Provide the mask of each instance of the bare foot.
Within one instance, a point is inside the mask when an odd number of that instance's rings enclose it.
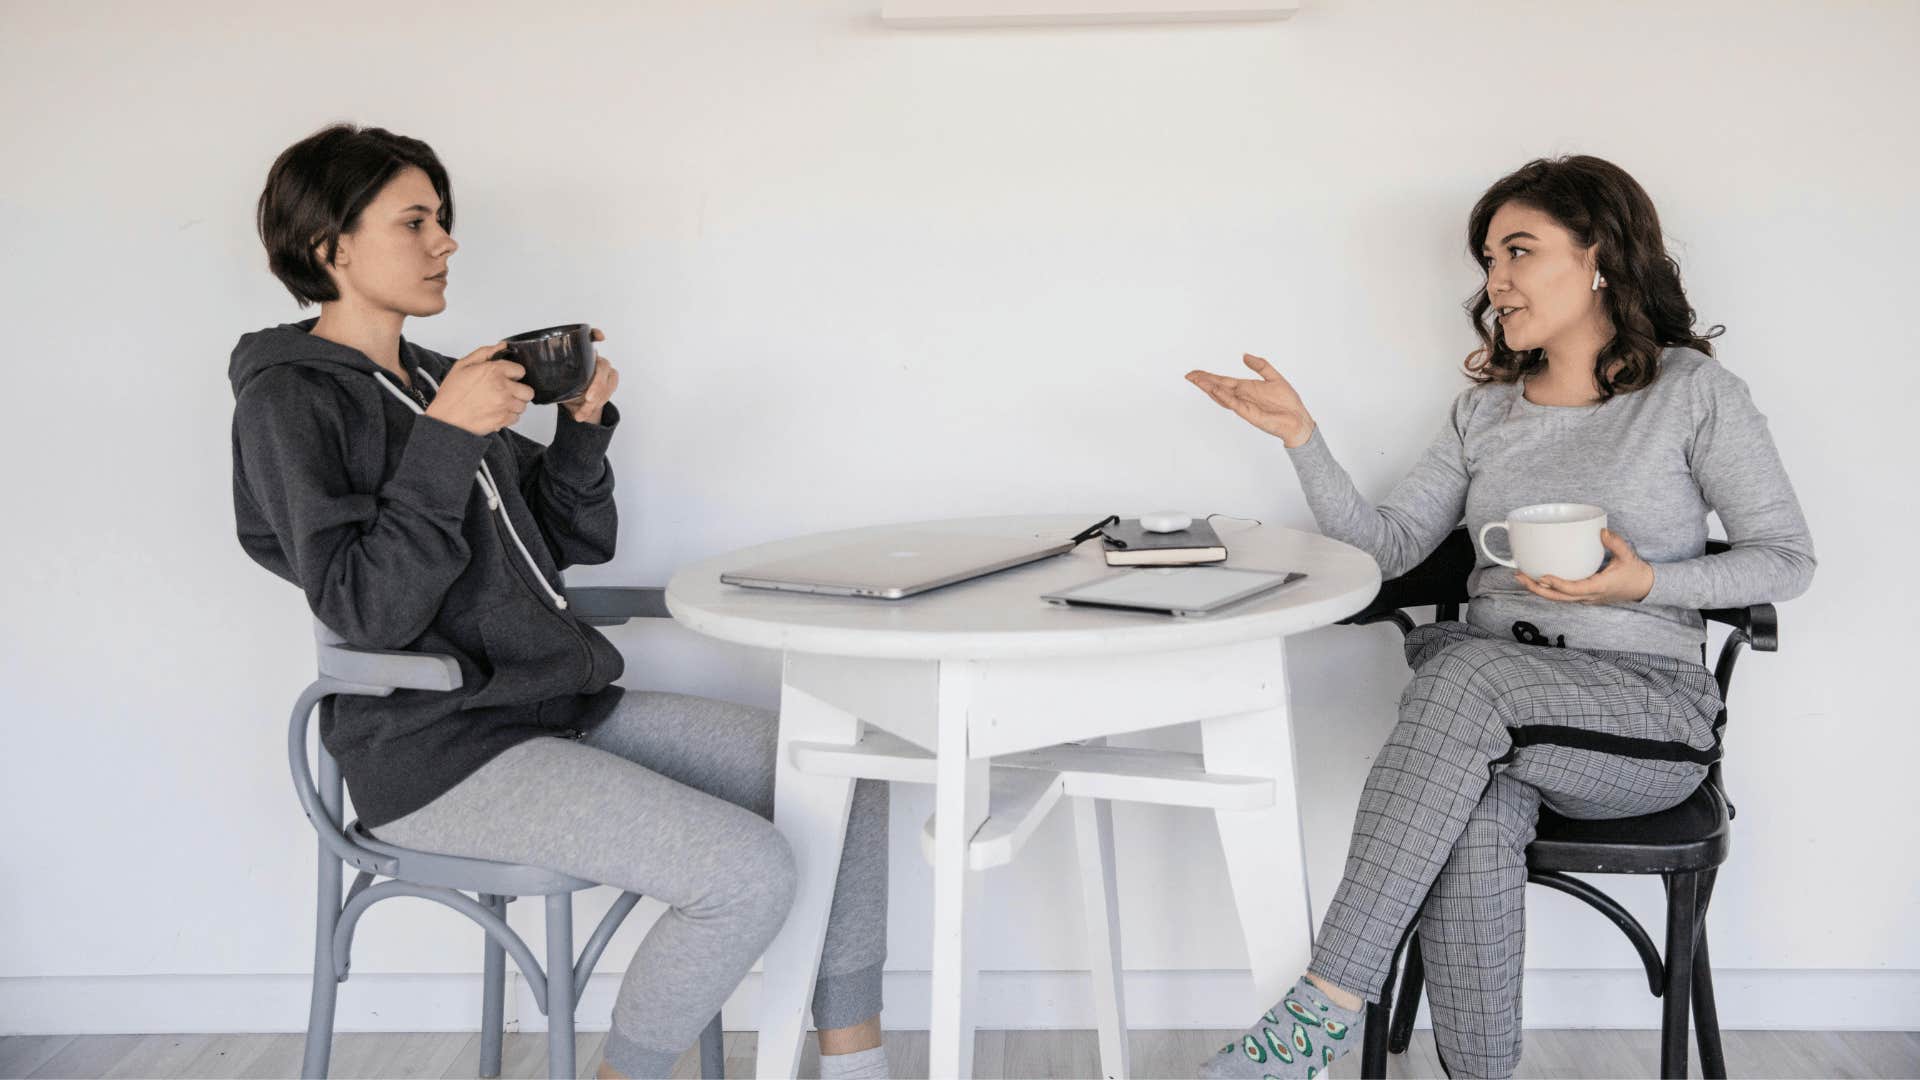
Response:
[[[1329,1001],[1342,1008],[1352,1011],[1360,1011],[1365,1003],[1360,997],[1342,988],[1328,982],[1309,972],[1305,977],[1324,993]]]
[[[879,1017],[875,1015],[862,1023],[846,1027],[819,1031],[819,1048],[822,1055],[836,1055],[854,1053],[880,1046],[882,1041]]]

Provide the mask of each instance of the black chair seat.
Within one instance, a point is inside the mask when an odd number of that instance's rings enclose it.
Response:
[[[1730,828],[1726,803],[1712,785],[1704,782],[1693,795],[1677,806],[1655,814],[1615,819],[1589,820],[1567,818],[1545,807],[1540,812],[1536,840],[1528,847],[1528,865],[1531,870],[1583,873],[1661,873],[1698,871],[1720,866],[1728,856]]]

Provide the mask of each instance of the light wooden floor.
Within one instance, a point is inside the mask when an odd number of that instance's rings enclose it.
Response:
[[[302,1053],[301,1035],[0,1036],[0,1078],[209,1077],[297,1077]],[[1727,1031],[1722,1035],[1730,1076],[1920,1078],[1920,1032]],[[334,1041],[331,1077],[476,1077],[479,1036],[470,1033],[345,1034]],[[1658,1067],[1657,1031],[1558,1030],[1528,1032],[1520,1077],[1653,1077]],[[976,1043],[975,1072],[981,1078],[1097,1077],[1097,1043],[1093,1031],[982,1031]],[[1133,1071],[1137,1078],[1191,1077],[1195,1065],[1227,1041],[1229,1031],[1164,1030],[1131,1032]],[[894,1077],[924,1077],[929,1051],[926,1032],[888,1032],[884,1039]],[[545,1035],[508,1035],[504,1043],[503,1077],[544,1076]],[[1391,1077],[1441,1077],[1430,1032],[1418,1031],[1407,1054],[1391,1058]],[[728,1076],[751,1076],[758,1037],[750,1032],[726,1035]],[[593,1075],[605,1033],[582,1033],[576,1042],[581,1077]],[[1343,1080],[1359,1076],[1357,1051],[1337,1062],[1328,1075]],[[691,1051],[679,1064],[675,1077],[697,1077],[697,1060]],[[817,1076],[817,1056],[810,1042],[800,1075]],[[1696,1058],[1689,1075],[1700,1075]]]

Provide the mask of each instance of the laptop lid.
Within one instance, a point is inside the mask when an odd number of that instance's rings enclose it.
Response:
[[[722,573],[719,580],[727,584],[787,591],[897,599],[1045,558],[1072,549],[1076,540],[986,536],[904,531],[884,537],[848,543],[815,553],[740,568]]]

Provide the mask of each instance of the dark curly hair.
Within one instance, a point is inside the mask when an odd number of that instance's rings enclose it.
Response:
[[[1646,191],[1623,169],[1598,157],[1580,155],[1532,161],[1494,183],[1473,207],[1467,230],[1468,252],[1484,270],[1483,244],[1491,219],[1502,206],[1514,202],[1551,215],[1582,248],[1594,247],[1600,273],[1608,284],[1600,293],[1615,334],[1598,353],[1594,369],[1601,401],[1651,385],[1658,373],[1657,361],[1663,347],[1686,346],[1712,356],[1711,339],[1725,332],[1719,324],[1702,334],[1694,330],[1695,313],[1684,294],[1678,264],[1666,251],[1656,211]],[[1507,347],[1498,320],[1487,318],[1492,305],[1484,286],[1465,305],[1482,345],[1466,358],[1466,373],[1477,382],[1514,382],[1546,367],[1544,350],[1515,351]]]
[[[271,167],[256,209],[256,227],[269,255],[269,268],[302,306],[338,300],[339,292],[327,270],[336,257],[340,235],[353,233],[365,208],[397,173],[412,165],[425,171],[442,202],[437,221],[450,233],[455,218],[448,174],[428,143],[379,128],[337,124],[316,132],[285,149]]]

